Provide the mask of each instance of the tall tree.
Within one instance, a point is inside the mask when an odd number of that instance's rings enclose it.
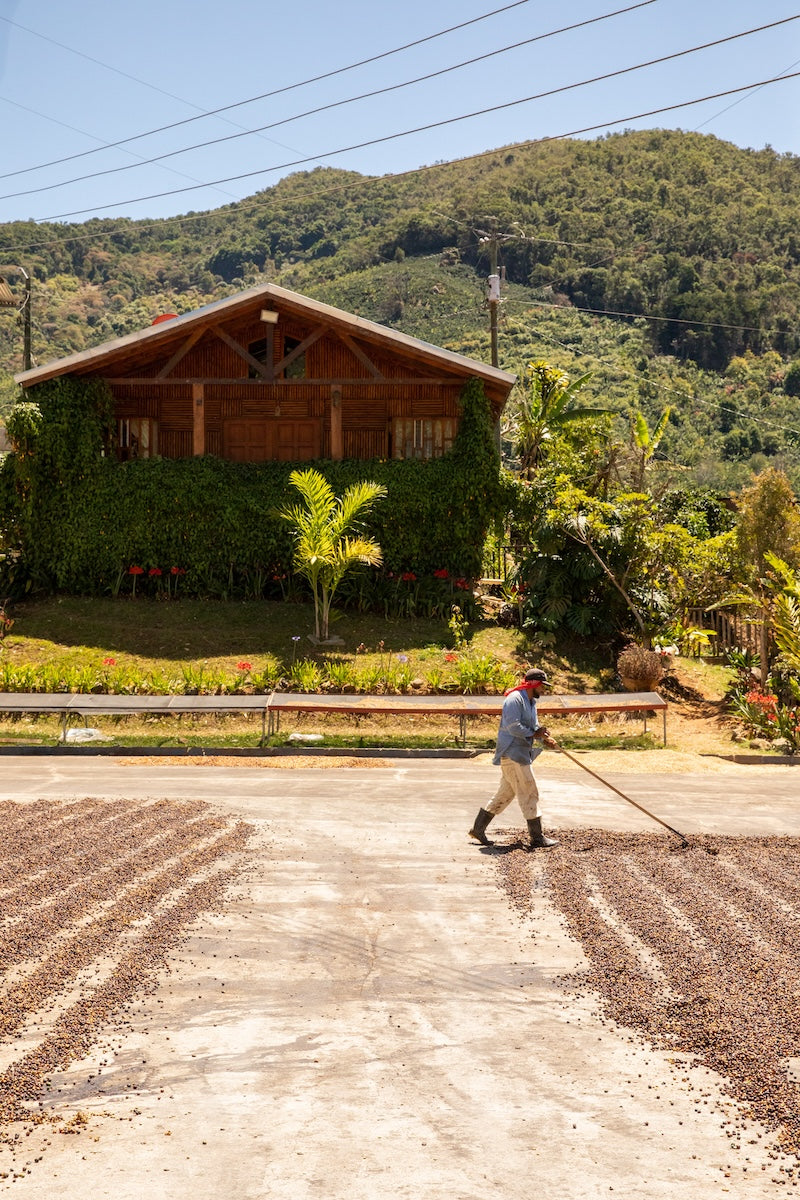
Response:
[[[746,586],[722,602],[734,603],[750,607],[758,616],[760,624],[760,671],[762,684],[766,683],[769,672],[775,597],[775,561],[780,560],[788,570],[797,570],[800,565],[800,516],[797,499],[785,473],[769,467],[759,475],[751,486],[741,493],[736,531],[738,549],[746,567],[748,578]]]

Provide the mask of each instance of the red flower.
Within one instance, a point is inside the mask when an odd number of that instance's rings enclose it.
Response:
[[[116,665],[116,659],[112,657],[107,657],[103,659],[103,666],[112,666]]]
[[[132,565],[129,569],[128,573],[133,576],[143,575],[145,569],[140,566],[136,565]]]
[[[460,578],[455,581],[455,588],[462,590],[471,590],[470,585],[467,580],[463,578]]]
[[[401,580],[407,582],[416,581],[417,577],[415,573],[411,571],[405,571],[401,576]]]
[[[433,572],[434,578],[445,579],[449,579],[449,572],[445,569],[438,569]]]
[[[154,577],[161,576],[162,572],[161,568],[157,567],[151,567],[148,572],[149,577]]]
[[[244,672],[249,672],[251,669],[251,663],[244,661],[240,661],[242,662],[237,663],[237,669]]]
[[[453,653],[447,653],[444,657],[446,662],[454,662],[458,661],[458,656]]]
[[[170,574],[174,576],[185,575],[185,569],[180,567],[172,566],[170,569]]]

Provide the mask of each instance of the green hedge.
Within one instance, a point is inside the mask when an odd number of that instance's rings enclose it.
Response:
[[[6,547],[6,578],[0,580],[3,594],[18,593],[23,585],[78,594],[114,593],[132,588],[131,565],[144,569],[138,585],[168,589],[175,581],[187,595],[222,597],[272,595],[291,574],[292,547],[289,528],[276,514],[290,492],[288,476],[297,463],[238,464],[208,456],[181,460],[153,459],[118,463],[113,455],[110,398],[100,385],[80,386],[78,381],[61,381],[36,388],[9,418],[8,427],[17,449],[0,468],[0,531]],[[446,570],[453,579],[479,576],[484,535],[500,504],[499,466],[487,400],[480,382],[472,379],[463,389],[460,431],[450,454],[431,462],[375,460],[315,463],[338,494],[355,481],[368,478],[387,485],[388,497],[377,506],[365,526],[381,545],[385,561],[381,580],[369,573],[377,600],[388,581],[409,573],[420,579]],[[169,576],[172,567],[186,574]]]

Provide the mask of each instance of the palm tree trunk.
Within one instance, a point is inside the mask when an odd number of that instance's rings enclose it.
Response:
[[[327,641],[329,636],[329,622],[330,596],[327,587],[323,584],[322,588],[321,619],[321,634],[318,626],[317,636],[323,641]]]

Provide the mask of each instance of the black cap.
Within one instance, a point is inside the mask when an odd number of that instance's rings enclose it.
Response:
[[[524,676],[524,682],[529,683],[537,683],[544,686],[549,683],[548,677],[544,671],[540,669],[531,669],[526,672]]]

